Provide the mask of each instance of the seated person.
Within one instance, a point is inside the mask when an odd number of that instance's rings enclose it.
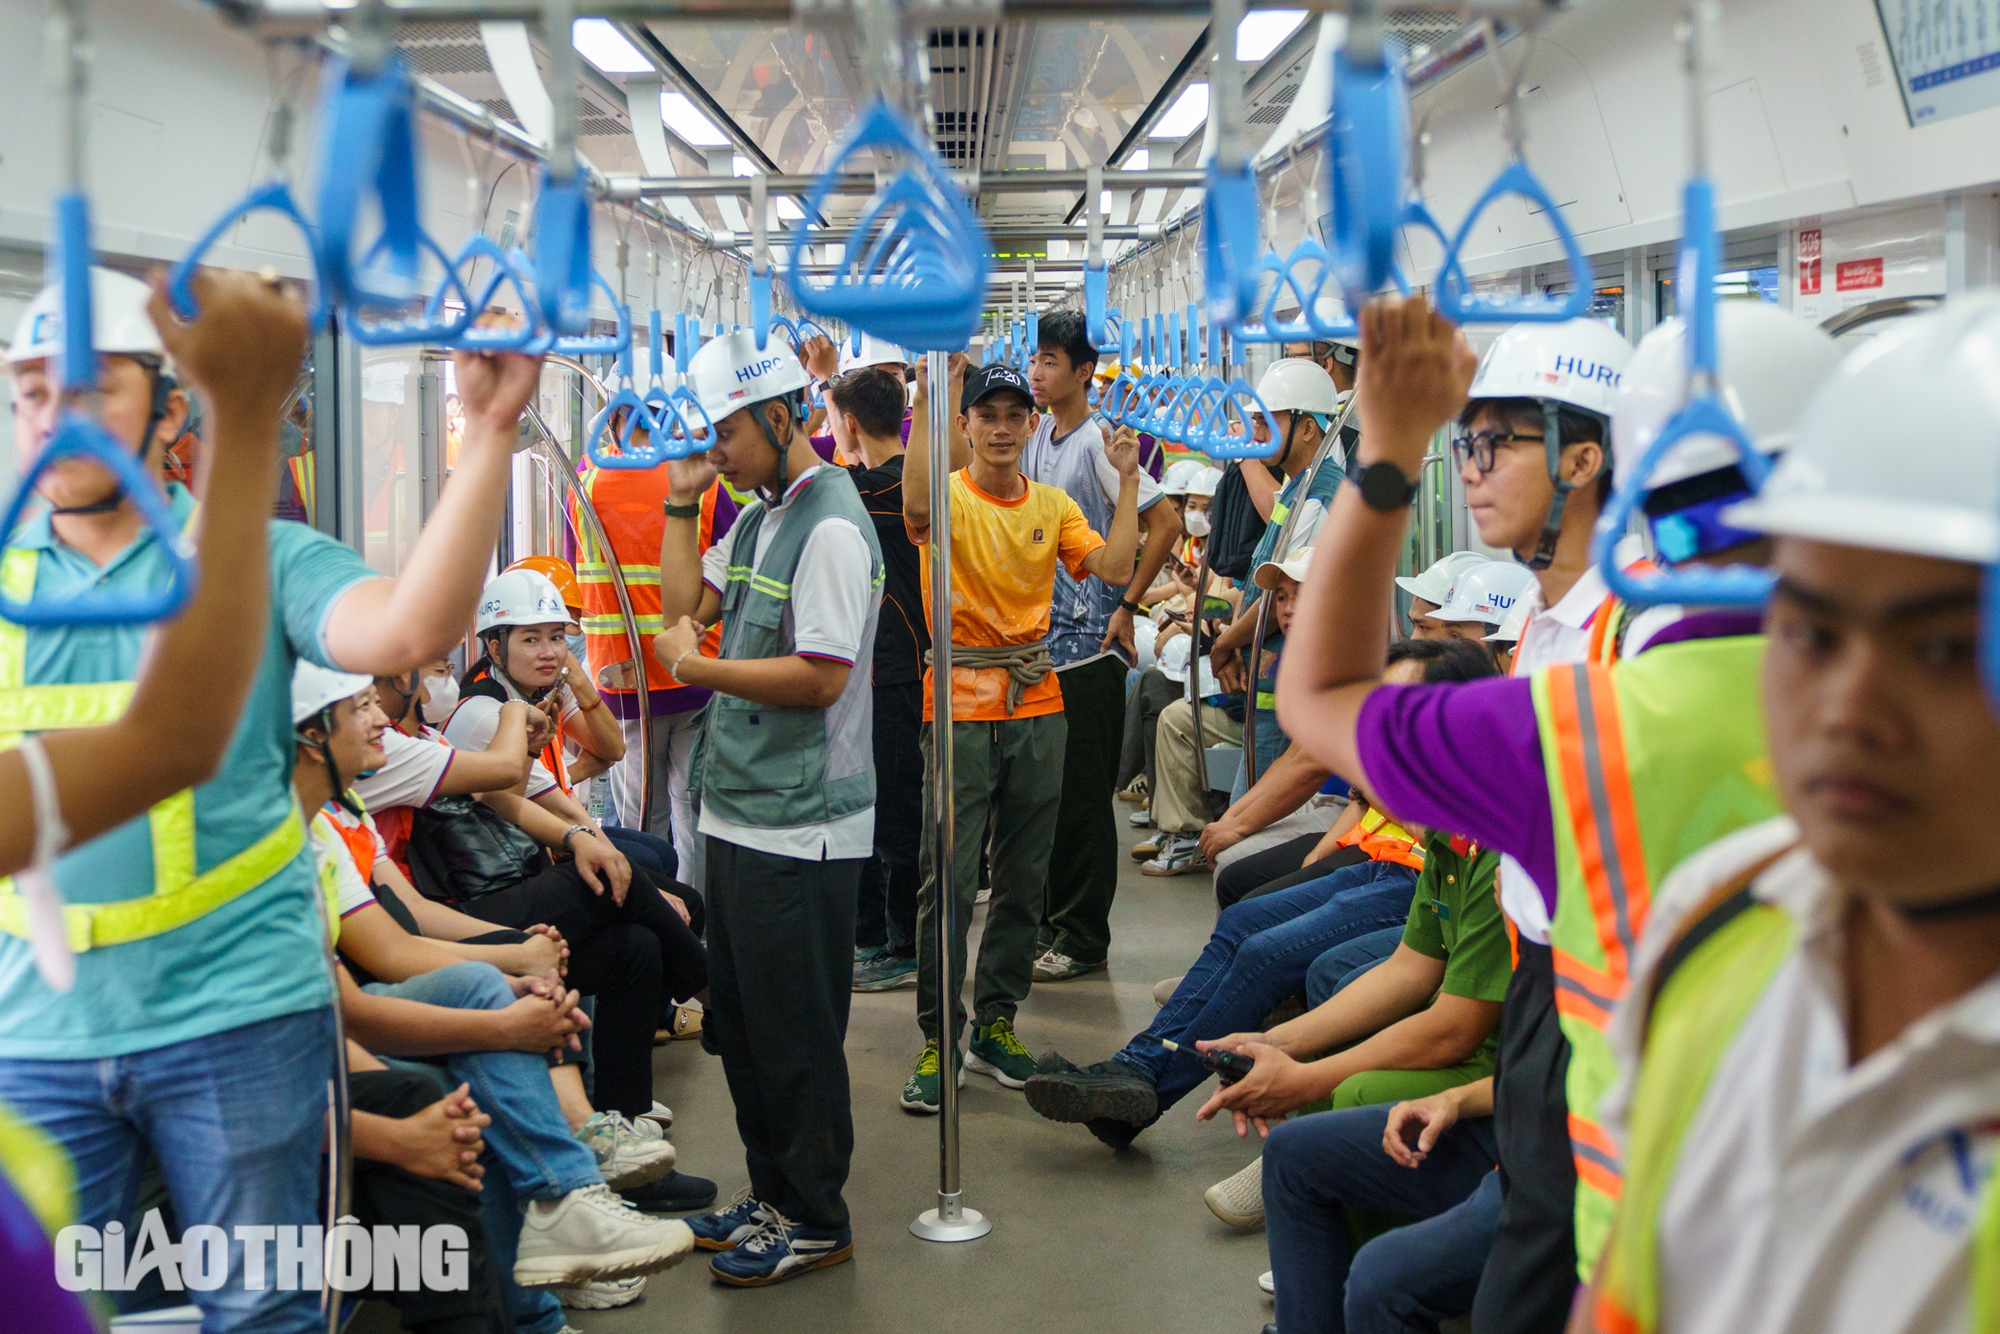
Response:
[[[1078,1068],[1054,1052],[1046,1056],[1025,1090],[1030,1107],[1052,1120],[1080,1123],[1113,1148],[1123,1147],[1183,1095],[1204,1083],[1210,1072],[1188,1052],[1171,1053],[1159,1044],[1161,1037],[1185,1046],[1256,1025],[1280,1003],[1305,990],[1312,965],[1329,949],[1407,923],[1420,869],[1426,862],[1415,836],[1386,821],[1370,824],[1361,844],[1365,860],[1284,891],[1241,903],[1223,912],[1205,949],[1152,1022],[1109,1061]],[[1399,681],[1423,681],[1427,667],[1452,656],[1405,640],[1390,647],[1391,672]]]
[[[444,1056],[453,1076],[478,1089],[482,1108],[494,1118],[487,1143],[514,1196],[529,1201],[524,1217],[509,1210],[498,1221],[498,1246],[517,1255],[510,1269],[515,1283],[527,1289],[635,1276],[671,1266],[693,1250],[693,1235],[682,1223],[651,1219],[609,1192],[589,1149],[566,1126],[547,1072],[545,1055],[568,1044],[584,1023],[576,999],[556,978],[508,980],[487,964],[463,962],[441,954],[432,961],[444,965],[399,987],[376,983],[364,990],[337,964],[343,1018],[352,1037],[367,1050],[410,1056]],[[294,781],[303,807],[316,812],[345,794],[344,773],[362,768],[387,719],[375,708],[371,679],[300,662],[294,674],[292,712],[299,746]],[[329,821],[315,816],[313,841],[339,947],[342,921],[374,905],[348,838]],[[657,1175],[672,1169],[670,1145],[653,1155]],[[429,942],[410,936],[399,947],[407,956],[429,948]]]
[[[1299,809],[1331,782],[1344,792],[1347,786],[1295,745],[1291,745],[1248,792],[1201,832],[1204,854],[1213,862],[1223,852]],[[1223,909],[1250,897],[1307,882],[1338,868],[1342,861],[1326,860],[1340,847],[1360,813],[1354,809],[1324,834],[1307,834],[1238,859],[1216,873],[1217,905]],[[1389,646],[1389,663],[1415,659],[1422,664],[1422,682],[1462,682],[1493,675],[1496,667],[1490,655],[1465,642],[1447,636],[1439,640],[1410,639]]]

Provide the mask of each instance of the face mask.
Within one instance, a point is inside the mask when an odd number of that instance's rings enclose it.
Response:
[[[460,701],[460,686],[456,678],[448,674],[423,678],[429,701],[422,706],[425,718],[435,724],[447,719]]]
[[[1184,527],[1189,535],[1199,538],[1206,537],[1211,532],[1209,517],[1205,512],[1191,511],[1184,515]]]
[[[578,634],[573,636],[566,636],[566,643],[569,651],[580,665],[586,661],[586,640],[584,635]]]

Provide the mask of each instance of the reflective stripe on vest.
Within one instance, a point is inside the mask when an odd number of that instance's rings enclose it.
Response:
[[[1359,847],[1370,860],[1395,863],[1421,871],[1425,865],[1423,848],[1405,829],[1384,813],[1371,807],[1362,816],[1355,826],[1335,842],[1338,848]]]
[[[1649,913],[1652,886],[1685,857],[1726,834],[1779,813],[1766,755],[1758,681],[1763,649],[1761,637],[1731,637],[1666,645],[1611,667],[1581,663],[1536,671],[1531,681],[1556,832],[1557,899],[1550,932],[1558,1018],[1571,1052],[1564,1083],[1576,1175],[1576,1245],[1580,1274],[1587,1280],[1608,1232],[1624,1174],[1620,1152],[1600,1124],[1597,1107],[1619,1075],[1604,1029],[1629,983],[1630,965]]]
[[[151,896],[110,903],[64,905],[65,929],[73,952],[152,937],[185,925],[256,887],[292,860],[304,844],[304,830],[294,811],[253,845],[197,876],[194,793],[190,788],[169,796],[148,811],[156,889]],[[133,682],[25,686],[26,630],[13,622],[0,621],[0,751],[17,747],[24,733],[103,725],[122,717],[135,691]],[[20,602],[32,597],[40,552],[29,548],[8,548],[0,558],[0,591]],[[8,876],[0,879],[0,931],[25,939],[30,933],[26,906]]]

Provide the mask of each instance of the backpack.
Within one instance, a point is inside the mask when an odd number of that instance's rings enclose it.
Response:
[[[1237,464],[1231,461],[1225,469],[1210,507],[1211,532],[1208,551],[1209,567],[1218,575],[1239,581],[1249,578],[1254,551],[1266,528],[1266,521],[1258,512]]]
[[[449,796],[415,809],[406,852],[414,885],[425,897],[446,904],[462,904],[515,884],[546,869],[550,863],[546,853],[532,837],[471,796]]]

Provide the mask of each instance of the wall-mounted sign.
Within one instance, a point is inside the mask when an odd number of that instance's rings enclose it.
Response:
[[[1792,272],[1782,278],[1790,284],[1794,313],[1815,321],[1872,301],[1894,297],[1944,294],[1945,286],[1943,203],[1935,202],[1867,211],[1862,216],[1834,221],[1805,220],[1796,231]]]
[[[1990,11],[1990,0],[1875,0],[1894,64],[1910,124],[1916,126],[2000,106],[2000,23]]]

